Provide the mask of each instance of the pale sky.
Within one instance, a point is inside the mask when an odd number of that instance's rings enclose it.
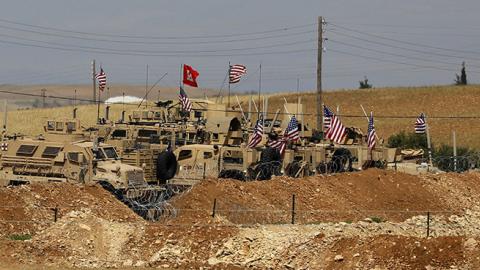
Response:
[[[324,16],[327,23],[324,34],[326,38],[323,68],[323,89],[356,88],[365,74],[374,86],[406,86],[440,84],[452,84],[455,74],[459,72],[462,61],[466,61],[469,82],[476,83],[480,80],[480,27],[478,14],[480,1],[471,0],[449,1],[444,0],[362,1],[357,0],[311,1],[248,0],[238,1],[190,1],[57,0],[4,1],[0,12],[0,84],[90,84],[91,59],[102,65],[110,83],[145,84],[146,65],[149,64],[149,79],[150,85],[164,73],[169,72],[160,85],[173,86],[178,84],[180,64],[188,63],[200,72],[199,83],[202,88],[218,88],[222,86],[229,63],[247,65],[248,74],[240,83],[232,86],[233,91],[259,90],[259,64],[262,64],[262,91],[277,91],[296,90],[298,77],[301,91],[314,89],[316,85],[316,62],[317,16]]]

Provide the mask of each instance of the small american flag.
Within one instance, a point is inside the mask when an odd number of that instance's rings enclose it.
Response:
[[[323,107],[324,109],[324,114],[323,118],[324,124],[324,129],[327,130],[330,126],[331,122],[331,118],[332,118],[334,114],[333,113],[328,107],[324,105]]]
[[[106,75],[102,67],[100,71],[98,74],[95,75],[95,76],[98,81],[98,84],[99,90],[103,91],[105,88],[107,80],[106,79]]]
[[[190,112],[192,109],[192,104],[183,88],[184,87],[180,87],[179,101],[180,101],[182,107],[182,111]]]
[[[415,133],[420,134],[424,134],[426,131],[426,124],[425,117],[424,113],[421,113],[419,117],[416,119],[414,127],[415,129]]]
[[[284,137],[273,140],[269,140],[267,143],[267,146],[277,149],[280,153],[282,156],[286,148],[287,141],[285,137]]]
[[[229,83],[231,84],[238,83],[243,75],[246,74],[247,70],[245,66],[236,64],[237,65],[230,65],[229,70]]]
[[[372,111],[369,119],[368,128],[367,141],[368,147],[372,149],[375,147],[376,143],[376,133],[374,125],[373,113]]]
[[[263,132],[263,120],[261,114],[260,117],[257,121],[255,126],[253,136],[252,136],[248,145],[249,149],[250,148],[256,147],[262,140]]]
[[[324,122],[324,127],[326,128],[325,133],[326,138],[330,139],[331,140],[336,143],[341,143],[346,135],[346,130],[345,126],[341,123],[340,119],[334,114],[325,106],[324,107],[324,120],[327,116],[328,118],[328,122]]]
[[[285,136],[287,139],[288,140],[295,141],[299,139],[299,134],[298,123],[294,114],[291,118],[289,123],[285,132]]]

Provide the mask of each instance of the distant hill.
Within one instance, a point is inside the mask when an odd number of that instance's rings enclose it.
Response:
[[[30,95],[42,95],[41,89],[46,89],[46,96],[57,96],[73,98],[76,90],[77,99],[89,100],[93,100],[93,94],[92,85],[12,85],[4,84],[0,86],[0,91],[20,92],[24,95],[18,95],[0,92],[0,99],[8,99],[11,106],[18,108],[23,108],[32,107],[35,103],[37,107],[42,105],[42,97],[32,96]],[[111,84],[109,88],[101,93],[101,99],[104,100],[109,97],[120,96],[124,93],[127,95],[135,96],[143,98],[145,95],[145,86],[138,85],[118,84]],[[168,99],[177,98],[178,94],[178,88],[155,87],[150,92],[148,96],[149,100],[157,100],[160,95],[160,99]],[[210,97],[217,94],[217,90],[206,89],[186,88],[187,94],[191,97],[203,97],[205,94]],[[47,107],[55,107],[63,105],[70,105],[73,101],[58,99],[52,99],[46,98]]]
[[[460,116],[465,117],[480,116],[480,85],[471,85],[467,86],[440,86],[380,88],[364,90],[342,90],[324,93],[323,102],[334,111],[338,105],[340,114],[362,116],[363,114],[360,105],[363,105],[368,114],[372,110],[375,116],[390,116],[395,117],[416,116],[423,112],[429,117],[450,116]],[[454,119],[442,118],[444,119],[429,119],[432,143],[437,145],[441,143],[452,144],[452,131],[456,130],[457,145],[474,147],[480,150],[480,118],[474,119],[470,118]],[[384,118],[376,117],[375,126],[379,136],[385,138],[385,143],[389,136],[402,130],[413,133],[414,118]],[[310,126],[314,127],[316,122],[315,113],[316,97],[314,93],[301,93],[302,101],[306,106],[306,121]],[[269,99],[269,111],[273,113],[278,108],[283,109],[284,97],[290,102],[296,102],[298,95],[293,93],[280,93],[271,95]],[[342,117],[342,121],[346,126],[359,126],[365,133],[367,128],[367,119],[363,117]],[[241,99],[245,102],[246,98],[244,95]]]

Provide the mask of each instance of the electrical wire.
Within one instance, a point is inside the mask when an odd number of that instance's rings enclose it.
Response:
[[[304,28],[316,25],[316,23],[307,24],[291,26],[279,28],[260,31],[243,33],[224,34],[218,35],[189,36],[153,36],[135,35],[131,34],[127,35],[117,35],[106,33],[76,31],[50,27],[28,24],[5,19],[0,19],[1,22],[12,24],[25,26],[40,29],[58,31],[56,32],[72,33],[85,35],[100,36],[116,37],[121,38],[144,39],[195,39],[218,38],[233,37],[242,36],[259,35],[271,33],[276,32],[281,32],[288,31],[294,29]]]

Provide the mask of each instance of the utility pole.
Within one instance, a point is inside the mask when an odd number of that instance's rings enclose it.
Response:
[[[92,60],[92,78],[93,86],[92,84],[93,88],[93,97],[92,101],[95,102],[96,102],[96,77],[95,79],[96,73],[95,60]]]
[[[46,93],[47,89],[43,88],[42,90],[41,88],[42,103],[42,108],[45,108],[46,106]]]
[[[316,109],[316,121],[317,127],[316,125],[317,131],[321,131],[323,126],[322,107],[322,63],[323,41],[323,25],[324,21],[322,16],[318,16],[318,33],[317,56],[317,86]]]
[[[146,103],[145,108],[149,107],[148,106],[148,82],[149,68],[147,63],[146,68],[146,76],[145,91],[146,92],[145,97]]]

